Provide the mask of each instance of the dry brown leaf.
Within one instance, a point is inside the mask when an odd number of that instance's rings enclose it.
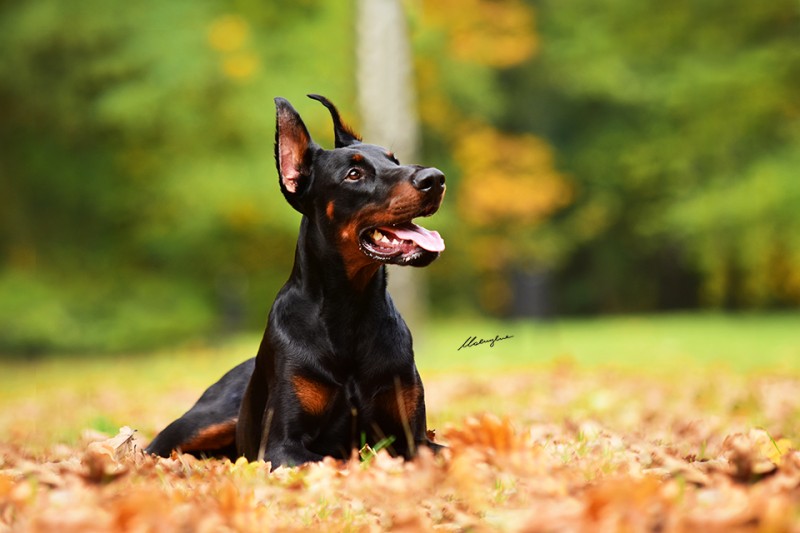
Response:
[[[697,467],[698,463],[694,461],[690,462],[672,457],[659,449],[652,450],[652,461],[653,467],[646,469],[645,472],[649,474],[673,477],[679,477],[686,481],[686,482],[702,486],[706,486],[710,484],[711,480],[704,470],[703,466]]]
[[[516,408],[510,407],[506,418],[489,415],[474,416],[444,432],[450,447],[435,456],[424,448],[415,461],[405,462],[380,451],[363,462],[355,458],[345,461],[332,460],[271,472],[264,462],[205,460],[178,454],[166,459],[142,455],[130,429],[112,437],[86,432],[83,446],[54,445],[43,451],[31,451],[20,437],[0,445],[0,533],[34,531],[85,532],[214,531],[374,531],[393,530],[574,532],[579,533],[657,531],[661,533],[714,532],[800,532],[800,454],[789,441],[798,441],[796,413],[800,412],[800,378],[771,379],[743,378],[712,387],[706,377],[690,375],[671,384],[662,379],[629,379],[614,373],[566,370],[562,366],[528,376],[515,376],[515,395],[525,395]],[[504,380],[485,380],[472,388],[486,395],[497,393],[505,402],[511,398]],[[750,409],[771,408],[756,414],[764,429],[751,429],[741,414],[742,397],[755,398]]]
[[[723,443],[723,455],[728,461],[731,467],[731,474],[734,479],[745,482],[753,482],[768,474],[775,472],[778,468],[770,459],[763,454],[756,438],[740,433],[736,433],[726,437]]]
[[[470,447],[479,447],[501,453],[506,453],[524,448],[527,443],[527,439],[516,431],[508,418],[502,419],[492,414],[486,413],[476,416],[467,418],[460,427],[452,426],[448,427],[445,432],[445,439],[454,450]]]
[[[92,442],[88,445],[83,457],[82,462],[86,469],[85,477],[94,482],[102,482],[111,480],[124,474],[129,470],[123,460],[131,459],[135,449],[133,441],[134,431],[128,427],[123,427],[115,437],[101,441]]]

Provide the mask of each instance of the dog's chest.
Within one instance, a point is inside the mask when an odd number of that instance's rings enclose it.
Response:
[[[335,413],[362,417],[374,413],[380,402],[381,397],[385,394],[391,392],[394,380],[389,376],[379,380],[366,381],[356,376],[348,376],[335,386],[329,407]]]
[[[395,446],[401,445],[397,439],[405,439],[404,427],[415,423],[417,402],[421,399],[421,387],[417,385],[402,386],[399,379],[388,377],[378,382],[365,383],[353,376],[339,385],[331,396],[324,413],[316,418],[317,422],[309,426],[308,441],[308,448],[317,453],[347,459],[352,449],[359,449],[366,444],[373,446],[380,442],[395,442]]]

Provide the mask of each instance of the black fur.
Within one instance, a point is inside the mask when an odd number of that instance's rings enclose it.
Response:
[[[444,176],[435,168],[401,165],[387,149],[364,143],[342,123],[336,108],[322,96],[309,95],[329,108],[334,124],[336,149],[324,150],[312,141],[300,117],[287,100],[277,98],[276,158],[280,187],[288,202],[302,214],[293,270],[288,280],[275,299],[257,356],[234,368],[208,389],[189,411],[162,431],[147,448],[147,452],[167,457],[174,449],[200,454],[270,460],[273,467],[319,460],[323,457],[348,458],[354,449],[390,438],[389,451],[409,459],[420,446],[439,447],[428,439],[423,388],[415,365],[411,334],[386,290],[385,263],[424,266],[436,259],[442,247],[410,241],[385,250],[370,239],[377,227],[389,232],[416,217],[434,214],[444,195]]]

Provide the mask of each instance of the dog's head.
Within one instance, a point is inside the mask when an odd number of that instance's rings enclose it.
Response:
[[[413,165],[401,165],[392,152],[383,147],[362,143],[358,135],[343,123],[335,106],[322,96],[308,95],[324,104],[332,116],[335,136],[335,149],[324,150],[313,142],[300,116],[286,99],[276,98],[276,134],[275,153],[281,191],[292,206],[325,231],[334,240],[348,270],[356,271],[368,264],[384,263],[425,267],[434,260],[444,248],[444,242],[437,232],[428,230],[412,222],[414,218],[432,215],[438,210],[445,192],[445,176],[436,168]]]

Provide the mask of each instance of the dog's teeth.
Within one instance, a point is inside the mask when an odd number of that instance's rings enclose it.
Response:
[[[386,243],[390,243],[391,242],[385,235],[381,235],[380,242]]]
[[[400,240],[399,242],[397,239],[392,239],[391,244],[395,245],[399,244]]]
[[[385,238],[382,233],[377,230],[376,229],[372,235],[373,240],[377,241],[375,242],[382,240],[380,239]]]

